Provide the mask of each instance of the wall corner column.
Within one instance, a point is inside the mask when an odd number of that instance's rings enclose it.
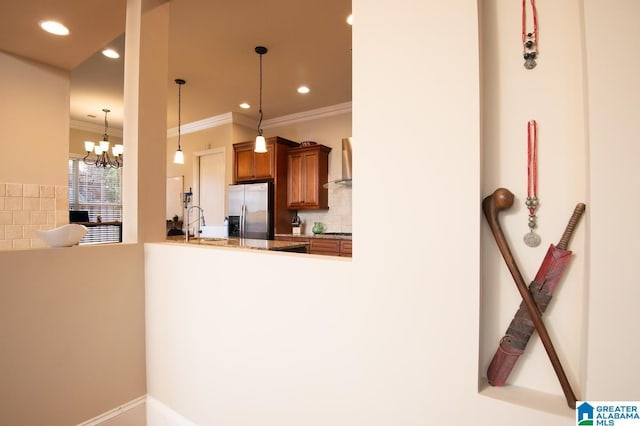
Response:
[[[125,53],[124,104],[124,125],[125,165],[123,169],[123,242],[128,243],[162,241],[165,237],[166,159],[166,116],[168,61],[169,2],[154,0],[127,0]]]

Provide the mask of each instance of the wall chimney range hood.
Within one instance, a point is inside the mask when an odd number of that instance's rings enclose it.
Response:
[[[352,137],[342,138],[342,178],[328,182],[323,185],[323,188],[328,188],[330,184],[335,184],[352,185]]]

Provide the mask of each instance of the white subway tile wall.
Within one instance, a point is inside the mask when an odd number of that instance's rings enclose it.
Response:
[[[64,185],[50,185],[7,183],[0,183],[0,250],[27,249],[44,247],[47,245],[35,236],[35,230],[49,230],[67,224],[69,219],[68,187]]]

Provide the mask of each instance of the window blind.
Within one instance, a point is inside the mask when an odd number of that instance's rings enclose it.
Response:
[[[69,158],[69,205],[71,209],[89,211],[89,222],[122,222],[121,183],[121,169],[104,168],[85,164],[80,158]],[[120,226],[97,226],[89,227],[89,231],[80,242],[80,244],[115,242],[120,242]]]

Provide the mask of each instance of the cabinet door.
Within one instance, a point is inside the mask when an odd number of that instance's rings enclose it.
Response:
[[[298,153],[296,154],[290,154],[288,157],[288,168],[287,191],[287,195],[288,207],[293,209],[302,207],[304,203],[303,192],[303,155]]]
[[[253,143],[243,143],[242,146],[238,146],[234,147],[235,151],[235,176],[236,182],[245,182],[257,180],[263,180],[275,177],[275,160],[274,155],[275,151],[275,147],[273,143],[267,144],[267,153],[255,153]]]
[[[340,256],[347,257],[352,257],[352,241],[350,240],[342,240],[340,244]]]
[[[288,190],[287,194],[288,206],[291,209],[317,209],[321,208],[319,201],[319,192],[320,188],[319,175],[319,153],[316,151],[310,152],[290,153],[288,158]]]
[[[274,177],[274,144],[267,144],[267,153],[256,153],[252,151],[253,155],[253,162],[254,166],[253,177],[256,179],[261,179],[270,178]]]
[[[253,149],[249,148],[240,148],[235,150],[235,169],[236,181],[239,182],[250,180],[253,178],[254,162],[254,154]]]
[[[319,178],[319,154],[316,150],[315,152],[308,152],[303,155],[302,160],[303,164],[302,193],[302,203],[308,208],[319,208],[319,194],[320,184],[318,180]]]
[[[310,238],[310,248],[309,253],[323,255],[340,256],[340,240],[329,239],[321,238]]]

